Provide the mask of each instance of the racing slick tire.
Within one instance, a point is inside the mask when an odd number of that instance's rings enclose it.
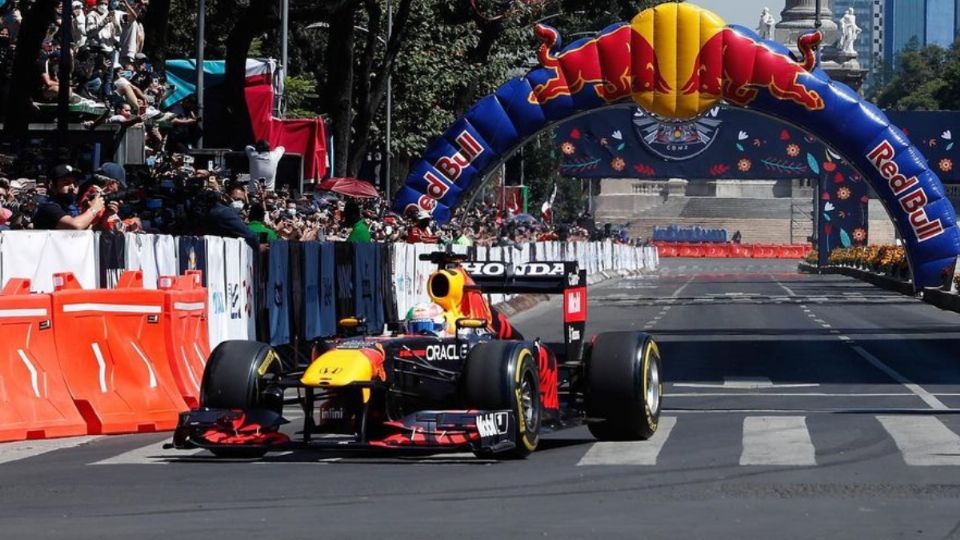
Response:
[[[493,341],[477,345],[471,350],[463,372],[465,384],[464,393],[468,407],[484,410],[512,410],[516,420],[511,428],[516,442],[515,449],[502,453],[476,452],[477,456],[513,459],[524,458],[536,449],[539,442],[542,412],[540,395],[539,374],[536,358],[531,347],[527,343],[512,341]]]
[[[222,342],[213,350],[207,362],[202,379],[200,397],[200,407],[247,410],[256,409],[266,409],[282,413],[282,399],[266,399],[263,392],[268,374],[277,379],[282,375],[282,367],[280,359],[270,345],[256,341],[233,340]],[[239,446],[235,448],[210,449],[217,457],[234,458],[258,458],[264,455],[267,450],[260,448],[246,448]]]
[[[586,411],[588,418],[604,420],[588,424],[589,431],[600,441],[616,441],[645,440],[651,437],[657,429],[661,410],[662,395],[662,364],[658,347],[653,338],[643,332],[616,332],[599,334],[594,341],[587,365]]]

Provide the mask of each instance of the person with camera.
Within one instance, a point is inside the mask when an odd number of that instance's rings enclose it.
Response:
[[[75,230],[88,230],[92,229],[97,219],[103,212],[105,208],[104,198],[99,193],[91,197],[87,203],[87,208],[81,211],[77,203],[79,176],[79,171],[70,165],[62,164],[55,167],[50,174],[49,199],[39,205],[33,220],[35,229],[44,230],[62,229]]]
[[[102,165],[94,174],[91,180],[83,184],[79,191],[81,195],[78,199],[81,212],[86,210],[92,200],[98,196],[102,198],[105,204],[103,211],[99,213],[93,225],[94,230],[109,231],[123,231],[126,227],[119,214],[123,201],[129,194],[126,181],[126,173],[123,167],[116,163],[108,162]]]

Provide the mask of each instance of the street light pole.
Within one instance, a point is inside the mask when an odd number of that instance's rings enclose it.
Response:
[[[385,142],[386,146],[385,153],[386,157],[385,174],[385,200],[389,204],[391,196],[391,171],[392,151],[391,147],[392,137],[392,84],[391,77],[392,69],[388,68],[387,74],[386,103],[386,123]],[[392,35],[392,0],[387,0],[387,44],[384,55],[389,47],[390,39]]]
[[[61,43],[58,76],[59,87],[58,94],[57,117],[57,130],[60,138],[60,144],[65,144],[68,127],[69,101],[70,95],[72,59],[72,26],[73,22],[72,15],[72,4],[70,0],[63,0],[61,4]]]
[[[196,91],[198,118],[199,118],[198,125],[200,135],[197,142],[197,148],[202,149],[203,145],[204,101],[204,68],[203,70],[204,58],[205,28],[205,0],[199,0],[198,4],[197,25],[196,78]]]

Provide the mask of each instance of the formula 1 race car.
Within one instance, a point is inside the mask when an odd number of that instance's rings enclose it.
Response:
[[[317,343],[308,366],[289,371],[270,345],[251,341],[226,341],[210,354],[203,376],[199,408],[181,414],[174,438],[175,448],[205,448],[220,457],[260,457],[269,451],[296,447],[417,449],[430,451],[469,450],[480,456],[524,458],[536,448],[543,432],[585,424],[599,440],[644,440],[656,432],[661,408],[661,357],[654,339],[641,332],[602,333],[586,344],[583,339],[587,309],[586,276],[575,262],[539,262],[513,266],[497,262],[468,262],[461,256],[437,252],[420,258],[438,265],[427,281],[430,299],[444,311],[440,327],[411,322],[389,325],[387,335],[365,335],[364,321],[352,317],[339,322],[347,336]],[[484,294],[563,294],[564,344],[552,345],[524,338],[501,313],[491,309]],[[284,405],[297,403],[303,410],[302,438],[295,442],[281,431]]]

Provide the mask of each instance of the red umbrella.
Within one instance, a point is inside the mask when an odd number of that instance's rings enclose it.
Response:
[[[346,196],[358,198],[379,198],[380,196],[375,187],[368,182],[356,178],[346,177],[338,177],[329,179],[319,184],[318,189],[335,192]]]

